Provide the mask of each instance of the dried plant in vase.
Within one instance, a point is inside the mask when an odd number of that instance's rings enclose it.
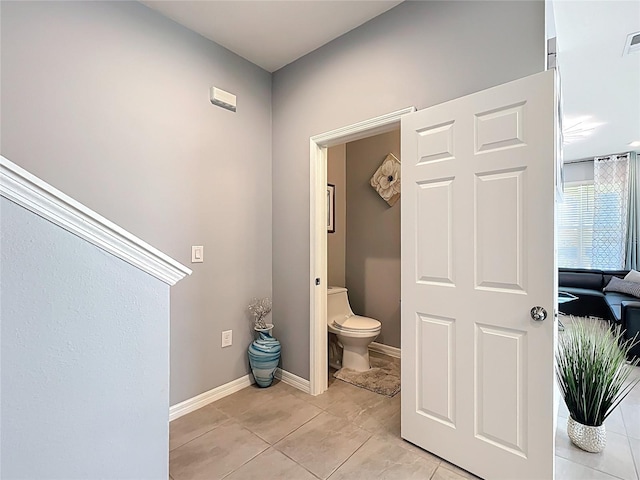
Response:
[[[265,323],[265,319],[272,310],[272,303],[269,297],[263,298],[254,298],[248,308],[250,312],[254,318],[254,328],[257,330],[267,330],[273,325],[268,325]]]

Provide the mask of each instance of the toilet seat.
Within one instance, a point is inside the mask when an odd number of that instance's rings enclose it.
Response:
[[[372,333],[381,330],[381,323],[374,319],[357,315],[352,315],[339,320],[335,320],[331,325],[336,331],[347,333]]]

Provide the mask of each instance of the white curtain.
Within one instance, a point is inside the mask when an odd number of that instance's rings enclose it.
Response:
[[[627,229],[627,219],[629,184],[629,154],[604,157],[595,157],[594,162],[594,211],[592,257],[592,268],[609,269],[615,270],[624,268],[625,264]]]

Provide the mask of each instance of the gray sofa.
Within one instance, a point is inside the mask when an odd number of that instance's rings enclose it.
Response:
[[[559,304],[559,312],[579,316],[596,316],[607,320],[615,325],[620,325],[624,331],[624,337],[640,339],[640,298],[617,292],[607,292],[603,291],[613,276],[623,278],[629,271],[610,271],[560,268],[559,273],[559,291],[569,293],[578,297],[575,301]],[[640,344],[632,348],[632,355],[640,357]]]

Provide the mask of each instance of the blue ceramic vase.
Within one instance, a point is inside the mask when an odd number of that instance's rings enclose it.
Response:
[[[257,384],[261,387],[269,387],[272,383],[274,377],[274,373],[279,363],[281,347],[279,341],[266,332],[259,332],[259,338],[255,340],[250,346],[248,352],[251,369]]]

